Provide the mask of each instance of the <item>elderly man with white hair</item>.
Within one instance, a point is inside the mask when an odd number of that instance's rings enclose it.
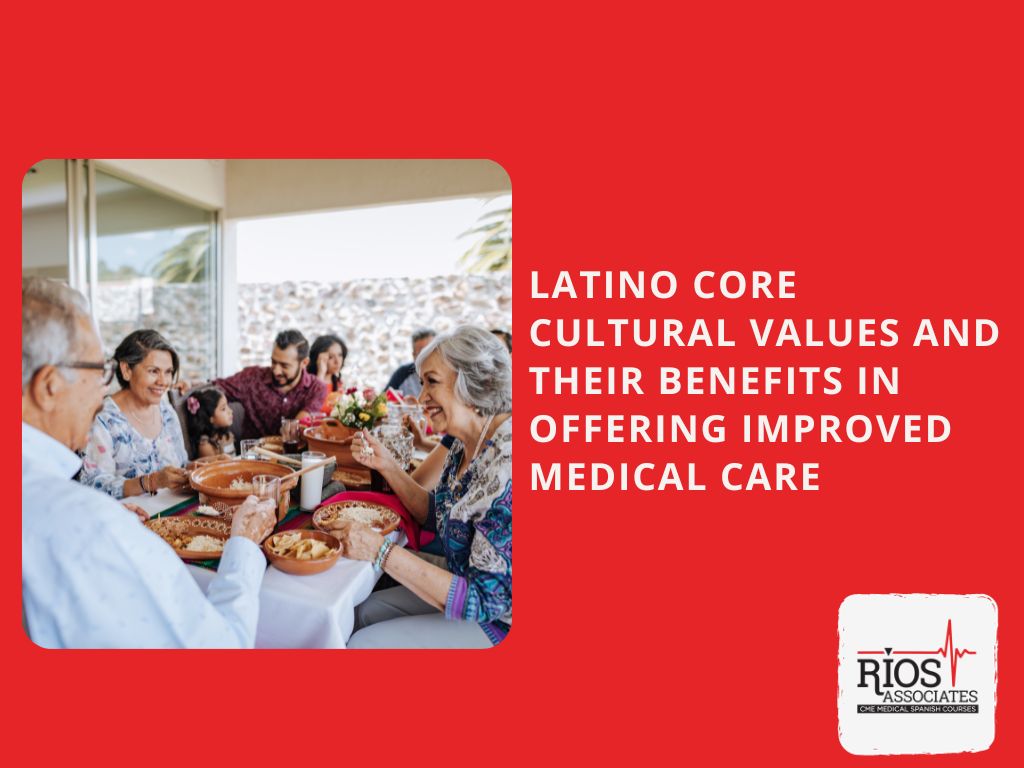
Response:
[[[216,576],[205,595],[170,547],[109,496],[71,480],[82,465],[75,451],[83,448],[112,376],[112,364],[103,360],[101,345],[83,295],[58,282],[35,278],[23,281],[23,327],[22,350],[23,398],[22,562],[24,619],[31,639],[43,647],[253,647],[258,613],[258,595],[266,565],[258,544],[274,526],[274,504],[250,498],[236,513]]]
[[[506,346],[487,330],[472,326],[463,326],[435,338],[417,357],[416,368],[423,385],[419,398],[429,417],[434,431],[454,438],[436,487],[429,492],[408,475],[375,437],[364,431],[352,440],[353,457],[383,475],[415,519],[426,529],[437,532],[444,554],[444,567],[436,566],[398,547],[365,525],[341,522],[333,526],[348,558],[371,561],[403,586],[377,591],[356,610],[355,631],[348,648],[466,648],[489,647],[502,641],[510,630],[512,619],[512,482],[511,359]]]

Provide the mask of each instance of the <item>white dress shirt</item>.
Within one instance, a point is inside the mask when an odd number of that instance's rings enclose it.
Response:
[[[23,423],[22,545],[23,607],[30,638],[39,646],[56,648],[253,647],[259,607],[259,591],[267,564],[257,544],[243,537],[232,537],[225,546],[216,577],[211,581],[206,596],[172,549],[161,538],[140,524],[136,516],[105,494],[71,480],[82,464],[73,452],[44,433]]]

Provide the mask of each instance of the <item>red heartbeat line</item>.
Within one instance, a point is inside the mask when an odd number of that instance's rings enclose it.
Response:
[[[975,651],[964,649],[959,649],[954,646],[951,619],[948,619],[945,641],[943,646],[935,650],[901,650],[890,651],[894,655],[940,655],[951,660],[951,672],[952,686],[956,686],[956,673],[958,660],[967,654],[976,655]],[[886,650],[874,650],[872,651],[858,651],[857,654],[888,654]]]

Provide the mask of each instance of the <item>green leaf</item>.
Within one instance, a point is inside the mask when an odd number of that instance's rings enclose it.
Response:
[[[462,233],[459,237],[475,237],[475,243],[459,258],[459,264],[470,273],[479,274],[506,271],[511,269],[511,249],[512,229],[511,206],[510,208],[486,212],[478,217],[476,225],[466,232]]]

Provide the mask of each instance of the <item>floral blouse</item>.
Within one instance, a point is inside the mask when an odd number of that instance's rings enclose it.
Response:
[[[445,606],[445,617],[478,622],[493,644],[499,643],[510,630],[512,619],[511,561],[512,557],[512,485],[511,478],[512,422],[509,418],[496,431],[459,480],[455,477],[465,449],[459,439],[453,442],[436,489],[430,496],[430,505],[426,529],[436,531],[443,545],[447,566],[454,575]]]
[[[90,433],[79,481],[104,492],[115,498],[123,498],[123,481],[157,471],[168,466],[182,467],[188,460],[179,418],[166,398],[160,404],[162,426],[159,435],[153,440],[143,437],[131,424],[112,398],[107,397]]]

